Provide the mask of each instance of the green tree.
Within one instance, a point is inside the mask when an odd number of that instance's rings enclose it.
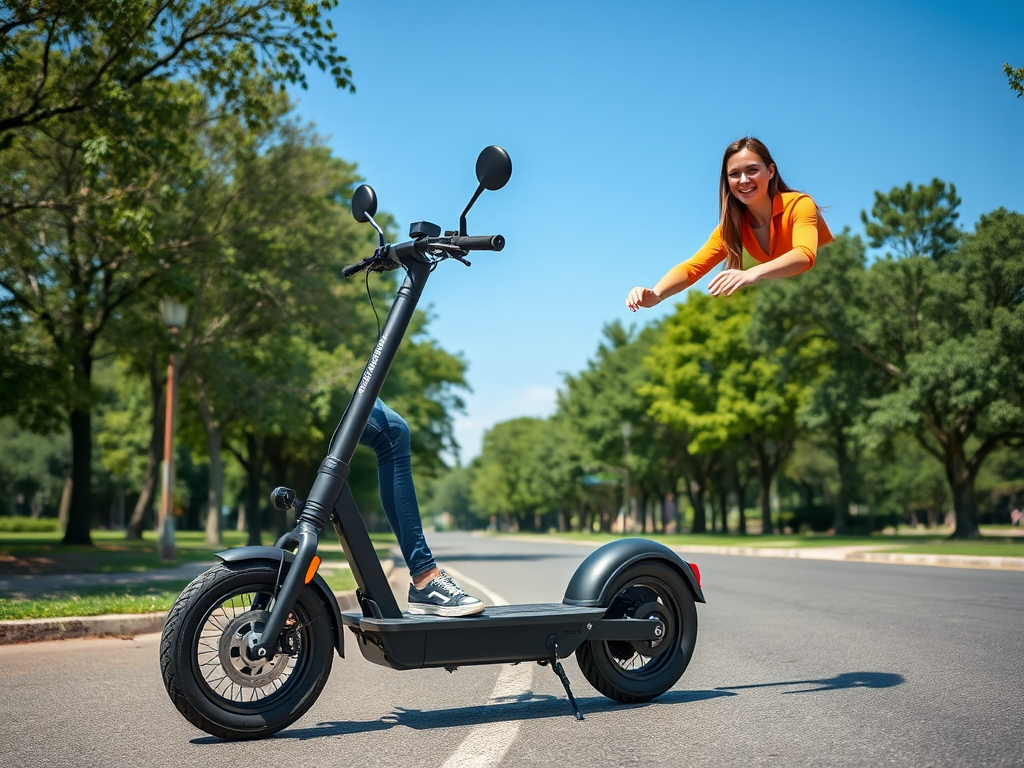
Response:
[[[1003,65],[1003,72],[1006,74],[1010,88],[1017,93],[1019,99],[1024,93],[1024,68],[1012,68],[1008,62]]]
[[[132,164],[130,154],[89,145],[89,128],[68,119],[54,138],[39,134],[0,156],[1,177],[15,180],[5,191],[30,186],[58,188],[53,207],[39,207],[0,219],[0,303],[16,308],[53,353],[54,384],[38,395],[52,396],[56,390],[64,394],[56,400],[70,422],[73,458],[71,511],[65,538],[66,543],[89,543],[91,452],[92,369],[99,341],[141,290],[184,256],[180,237],[195,236],[199,221],[190,232],[177,232],[180,238],[168,238],[157,210],[175,207],[187,198],[191,171],[169,162],[175,153],[163,151],[167,134],[181,132],[178,126],[156,127],[151,147],[155,154],[149,167],[142,170]]]
[[[4,503],[0,510],[2,514],[39,516],[46,512],[57,512],[57,504],[61,497],[67,466],[70,462],[69,445],[65,435],[43,435],[20,428],[11,417],[0,418],[0,445],[4,445],[0,457],[0,489],[3,493]]]
[[[86,0],[72,3],[55,0],[15,0],[0,6],[0,151],[11,146],[19,134],[29,128],[52,129],[56,123],[88,112],[92,120],[131,103],[150,82],[182,79],[195,83],[225,108],[258,122],[267,114],[266,96],[277,84],[305,84],[304,66],[312,65],[329,71],[338,88],[352,90],[351,73],[334,43],[336,36],[326,15],[338,1],[302,2],[295,0],[185,0],[178,2],[151,0],[127,3],[116,0]],[[132,136],[121,134],[110,138],[132,142]]]
[[[757,297],[754,326],[760,339],[776,348],[799,349],[803,353],[795,358],[809,368],[803,373],[815,381],[799,414],[799,421],[814,433],[833,452],[839,481],[834,496],[835,509],[834,530],[841,535],[847,531],[849,506],[854,500],[858,474],[857,458],[860,454],[858,431],[868,414],[868,400],[882,393],[886,378],[854,348],[857,331],[867,313],[865,289],[865,248],[860,238],[843,231],[833,242],[822,249],[815,267],[797,279],[776,282],[762,287]]]
[[[0,284],[0,303],[9,304],[40,330],[41,354],[53,353],[55,378],[46,391],[67,393],[59,402],[71,424],[73,461],[71,510],[65,542],[88,543],[91,452],[92,365],[98,340],[146,285],[193,250],[196,239],[217,229],[201,199],[205,190],[191,171],[197,152],[191,119],[201,101],[201,92],[175,78],[195,80],[225,115],[237,111],[250,126],[261,123],[274,109],[274,83],[301,82],[304,62],[330,68],[339,86],[349,87],[349,74],[332,43],[334,34],[321,19],[332,3],[296,3],[291,0],[126,3],[97,0],[84,4],[44,2],[7,5],[0,13]],[[167,214],[186,203],[194,218]],[[162,225],[174,221],[173,237]]]
[[[662,470],[650,451],[659,428],[647,413],[649,403],[638,391],[646,379],[643,360],[661,333],[659,326],[649,326],[637,331],[616,321],[605,325],[595,356],[588,360],[586,368],[577,374],[565,376],[563,388],[558,393],[558,419],[565,421],[565,450],[577,445],[575,452],[562,450],[563,456],[574,455],[580,467],[573,479],[566,475],[563,497],[567,502],[579,488],[579,477],[584,469],[592,473],[604,469],[623,473],[628,466],[631,491],[643,490],[656,484],[653,479]],[[642,492],[638,504],[632,504],[639,517],[646,505]],[[633,528],[641,527],[642,521],[634,519]],[[627,457],[626,441],[631,447]],[[628,429],[628,437],[624,437],[623,429]]]
[[[458,465],[439,475],[432,484],[429,499],[423,507],[430,516],[437,518],[446,513],[451,516],[456,527],[462,529],[479,528],[480,518],[471,500],[472,471],[470,467]]]
[[[974,233],[940,263],[920,257],[879,261],[870,269],[867,293],[872,320],[864,329],[865,347],[870,357],[892,381],[892,389],[874,402],[868,425],[879,435],[888,436],[899,430],[909,430],[925,450],[941,462],[949,484],[956,516],[955,538],[972,537],[978,535],[975,482],[983,462],[999,446],[1024,440],[1024,370],[1019,363],[1024,353],[1024,216],[1001,209],[981,217]]]
[[[866,211],[862,211],[861,218],[871,246],[875,248],[885,247],[894,249],[898,257],[923,256],[938,259],[955,248],[961,235],[955,223],[959,215],[956,210],[961,202],[954,186],[934,178],[930,185],[918,185],[915,189],[909,181],[904,187],[895,187],[886,194],[876,191],[870,217]]]
[[[666,323],[664,342],[646,359],[651,382],[641,390],[652,398],[651,413],[655,419],[688,435],[687,453],[703,460],[692,499],[697,513],[694,531],[705,530],[703,512],[705,485],[716,470],[717,452],[733,449],[738,442],[746,445],[757,470],[763,533],[773,533],[770,502],[771,482],[790,452],[799,429],[796,414],[807,388],[799,373],[802,367],[787,360],[783,350],[761,349],[754,345],[750,333],[754,299],[752,291],[732,296],[727,301],[693,292]]]
[[[471,494],[473,505],[483,513],[515,521],[525,527],[533,527],[533,515],[543,501],[531,483],[531,474],[536,447],[540,442],[542,433],[546,428],[545,420],[529,417],[524,417],[497,424],[485,433],[481,453],[474,461]]]

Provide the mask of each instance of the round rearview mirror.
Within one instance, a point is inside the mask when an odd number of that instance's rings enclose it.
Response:
[[[377,212],[377,200],[374,190],[368,185],[361,185],[355,191],[352,198],[352,214],[356,221],[364,223]]]
[[[508,153],[501,147],[494,145],[485,148],[479,155],[476,165],[476,175],[481,186],[491,191],[501,189],[508,181],[512,172],[512,164]]]

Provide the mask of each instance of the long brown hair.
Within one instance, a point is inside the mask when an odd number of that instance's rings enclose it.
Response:
[[[747,206],[732,195],[729,188],[727,165],[730,157],[744,149],[748,149],[758,155],[769,169],[774,165],[775,172],[768,185],[769,196],[773,201],[776,193],[793,191],[783,181],[778,169],[767,148],[761,141],[753,137],[744,137],[734,142],[727,147],[723,156],[720,183],[720,228],[727,250],[726,269],[741,269],[743,248],[741,228]]]

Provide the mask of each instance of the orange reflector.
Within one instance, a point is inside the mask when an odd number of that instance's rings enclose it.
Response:
[[[311,582],[315,576],[322,559],[318,555],[314,555],[306,574],[304,583],[307,584]]]
[[[697,565],[693,563],[688,564],[696,579],[698,587],[702,589],[701,579],[701,575],[699,569]]]

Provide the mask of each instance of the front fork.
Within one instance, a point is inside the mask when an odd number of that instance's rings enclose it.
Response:
[[[323,526],[302,518],[291,532],[283,535],[274,545],[283,551],[297,546],[293,562],[283,580],[278,586],[268,620],[262,632],[251,634],[247,642],[247,654],[250,660],[254,661],[274,655],[277,651],[279,638],[293,609],[299,594],[307,582],[306,577],[316,555],[319,537]]]

